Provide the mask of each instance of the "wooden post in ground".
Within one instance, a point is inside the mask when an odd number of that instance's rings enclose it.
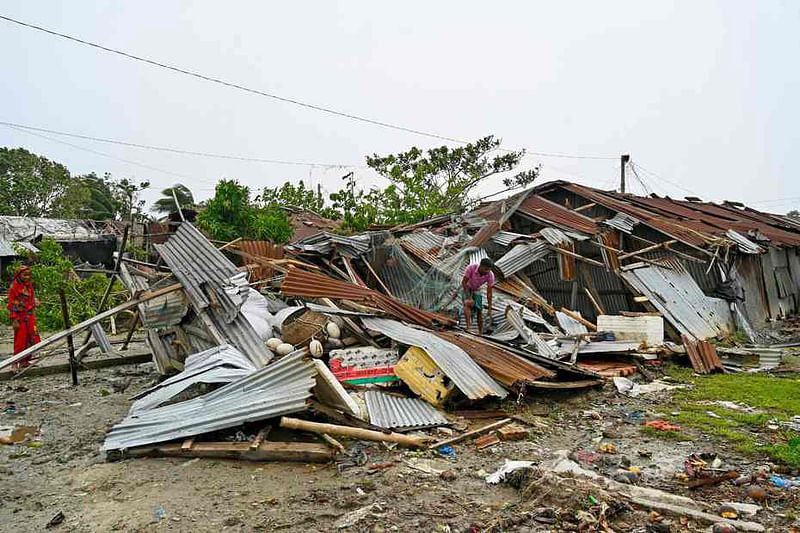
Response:
[[[75,358],[75,350],[73,341],[73,337],[71,334],[67,336],[67,341],[69,353],[69,363],[73,387],[78,385],[77,370],[77,366]],[[59,288],[59,293],[62,309],[62,314],[65,330],[69,330],[71,326],[69,316],[68,306],[65,294],[63,288]]]
[[[97,309],[97,313],[102,313],[110,295],[115,280],[119,273],[123,255],[124,253],[128,238],[130,228],[130,224],[126,224],[124,229],[122,241],[115,264],[114,271],[109,280],[109,283]],[[88,332],[83,343],[81,344],[86,344],[91,339],[91,332]]]
[[[131,340],[133,335],[137,328],[140,320],[140,312],[138,306],[135,313],[135,315],[131,322],[132,322],[129,330],[125,340],[121,348],[121,351],[126,351]]]

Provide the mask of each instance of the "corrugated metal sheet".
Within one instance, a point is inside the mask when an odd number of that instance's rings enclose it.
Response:
[[[241,272],[190,223],[182,223],[176,233],[163,245],[156,245],[156,249],[181,283],[196,309],[202,310],[212,306],[212,299],[204,289],[213,292],[214,298],[220,306],[215,312],[221,320],[227,323],[232,321],[238,315],[240,307],[249,294],[249,286],[246,280],[246,273]]]
[[[0,216],[0,238],[11,241],[17,241],[31,238],[36,235],[41,235],[58,239],[87,239],[100,236],[101,234],[108,233],[106,225],[100,222],[65,219],[58,219],[35,217],[7,216]]]
[[[331,253],[334,249],[341,255],[352,258],[358,257],[369,250],[371,244],[369,235],[344,236],[325,232],[322,232],[293,243],[290,247],[305,252],[313,252],[325,255]]]
[[[580,322],[560,311],[556,311],[556,316],[558,323],[567,335],[575,335],[588,333],[586,326]]]
[[[638,268],[623,269],[620,274],[640,293],[647,296],[649,300],[676,329],[679,333],[688,335],[701,340],[729,333],[730,316],[720,316],[720,311],[713,299],[706,297],[687,271],[682,268],[669,269],[653,266],[631,265]],[[673,266],[680,267],[679,262]]]
[[[487,396],[505,397],[508,393],[479,366],[469,356],[464,350],[438,337],[431,332],[412,328],[394,320],[378,318],[362,318],[362,323],[368,328],[379,332],[401,343],[422,348],[441,369],[468,398],[477,400]]]
[[[727,237],[735,242],[736,242],[738,248],[741,252],[751,254],[759,254],[763,252],[762,248],[745,237],[736,231],[731,229],[726,232]]]
[[[186,359],[184,370],[175,376],[171,377],[155,386],[132,397],[136,401],[131,405],[130,413],[147,410],[157,407],[191,386],[198,383],[228,383],[244,377],[257,370],[248,359],[231,345],[224,344],[202,352],[191,355]]]
[[[347,282],[336,280],[325,275],[304,271],[297,268],[290,268],[289,272],[281,287],[281,293],[288,295],[309,298],[318,298],[325,297],[337,299],[345,299],[364,303],[372,307],[378,308],[391,315],[406,321],[421,325],[455,325],[455,320],[446,316],[421,310],[402,303],[395,299],[368,288],[361,287]]]
[[[273,356],[262,341],[250,323],[240,312],[241,306],[249,294],[250,288],[246,280],[246,274],[240,271],[193,226],[189,223],[182,223],[177,232],[163,245],[156,245],[157,249],[174,274],[183,285],[184,291],[198,311],[207,310],[213,324],[227,340],[248,357],[256,366],[260,367],[268,363]],[[206,294],[206,290],[215,295],[214,299],[219,305],[212,305],[212,299]]]
[[[441,338],[461,348],[493,378],[501,384],[510,388],[520,388],[531,382],[544,378],[553,378],[555,374],[541,366],[507,351],[494,344],[483,341],[479,337],[446,331],[435,333]]]
[[[759,369],[764,370],[770,370],[778,367],[782,363],[784,352],[779,349],[757,348],[750,350],[759,357]]]
[[[719,357],[713,344],[701,340],[695,341],[691,340],[684,334],[682,338],[685,346],[691,363],[694,370],[702,374],[707,374],[717,370],[724,371],[723,365]]]
[[[437,253],[440,248],[444,245],[445,237],[427,230],[406,234],[399,239],[402,243],[406,243],[420,250],[431,253]]]
[[[548,227],[540,229],[540,235],[552,245],[557,246],[567,246],[572,245],[573,241],[569,236],[559,229]]]
[[[514,241],[518,239],[528,240],[530,239],[529,235],[500,230],[492,236],[491,240],[499,245],[507,247]]]
[[[609,226],[630,235],[636,225],[640,223],[640,221],[634,217],[622,212],[618,212],[612,217],[603,221],[602,224]]]
[[[315,383],[316,368],[312,362],[304,360],[302,352],[296,352],[274,363],[217,390],[197,398],[129,415],[109,431],[101,450],[108,451],[179,439],[213,431],[235,427],[243,423],[268,419],[305,410],[307,401],[311,396],[311,390]]]
[[[499,268],[503,273],[506,278],[525,268],[534,262],[543,258],[550,254],[550,250],[543,241],[535,241],[529,243],[517,244],[502,257],[495,262],[495,266]]]
[[[481,226],[479,230],[466,245],[468,247],[482,247],[500,228],[499,222],[492,220]]]
[[[147,328],[163,328],[179,324],[188,311],[189,303],[183,291],[177,291],[141,304],[137,306],[142,320],[142,324]],[[124,286],[132,292],[149,290],[149,283],[145,278],[132,274],[124,262],[120,266],[120,278]]]
[[[37,253],[40,251],[33,244],[23,241],[12,241],[0,239],[0,257],[15,257],[19,255],[15,247],[20,247],[25,250],[32,253]]]
[[[624,353],[637,351],[642,343],[635,341],[602,341],[594,342],[580,341],[579,355],[593,353]],[[574,348],[575,341],[564,340],[566,341],[559,341],[558,355],[562,355],[571,354]]]
[[[520,206],[517,212],[539,220],[545,225],[554,225],[565,230],[572,230],[587,234],[593,235],[599,233],[600,229],[594,220],[579,213],[558,204],[538,195],[530,195]]]
[[[366,391],[365,398],[370,421],[374,425],[389,429],[399,428],[434,427],[450,424],[448,420],[437,410],[431,405],[423,400],[416,398],[402,398],[376,391]]]
[[[102,326],[98,321],[90,326],[90,330],[94,339],[98,346],[102,354],[109,354],[112,352],[112,348],[111,343]]]
[[[274,245],[268,241],[241,241],[235,246],[241,251],[250,256],[263,259],[279,259],[284,257],[284,247],[281,245]],[[254,278],[260,279],[272,276],[274,273],[274,268],[266,265],[261,265],[253,271]]]

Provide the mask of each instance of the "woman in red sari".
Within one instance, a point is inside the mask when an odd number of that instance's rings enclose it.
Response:
[[[8,297],[7,306],[14,331],[14,354],[17,354],[39,342],[40,338],[36,326],[35,309],[38,303],[35,297],[30,267],[24,265],[17,268],[14,273],[14,278],[11,284]],[[30,355],[16,363],[17,368],[29,366],[31,357]]]

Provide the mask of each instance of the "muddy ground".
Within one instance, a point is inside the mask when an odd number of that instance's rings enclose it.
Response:
[[[455,457],[445,459],[434,452],[391,450],[380,444],[342,441],[351,450],[363,449],[367,463],[338,471],[334,464],[253,463],[226,460],[145,458],[108,462],[100,450],[106,429],[124,417],[130,405],[128,397],[153,384],[157,378],[152,363],[80,372],[80,386],[72,387],[65,373],[0,382],[0,426],[32,424],[41,428],[41,441],[0,447],[0,531],[40,531],[59,510],[66,518],[52,531],[333,531],[349,524],[350,531],[565,531],[578,524],[584,510],[597,514],[599,504],[609,503],[609,527],[616,531],[645,531],[650,521],[648,510],[633,510],[618,499],[581,482],[574,487],[554,485],[545,479],[522,498],[520,490],[506,484],[489,485],[482,479],[509,459],[543,461],[565,449],[583,466],[613,477],[624,466],[642,467],[639,485],[659,488],[706,502],[711,512],[724,500],[754,503],[743,488],[727,483],[690,492],[676,475],[683,472],[683,460],[691,453],[716,452],[722,461],[721,468],[750,472],[767,463],[763,458],[737,456],[731,446],[685,429],[692,441],[668,441],[641,435],[642,420],[661,416],[671,392],[633,399],[621,396],[610,383],[600,390],[531,396],[520,405],[510,401],[500,406],[527,421],[528,439],[477,450],[474,443],[455,444]],[[789,531],[794,501],[774,490],[770,495],[772,508],[752,518],[775,531]],[[707,531],[709,525],[665,515],[665,526],[672,531]],[[598,453],[606,444],[612,444],[618,453]],[[390,468],[372,469],[370,465],[395,461]],[[491,421],[471,421],[472,428]]]

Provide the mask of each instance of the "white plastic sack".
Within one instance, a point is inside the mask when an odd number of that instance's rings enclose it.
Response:
[[[255,330],[263,342],[272,337],[272,323],[273,317],[269,311],[267,299],[256,290],[250,287],[248,296],[241,308],[241,314],[245,317]]]

